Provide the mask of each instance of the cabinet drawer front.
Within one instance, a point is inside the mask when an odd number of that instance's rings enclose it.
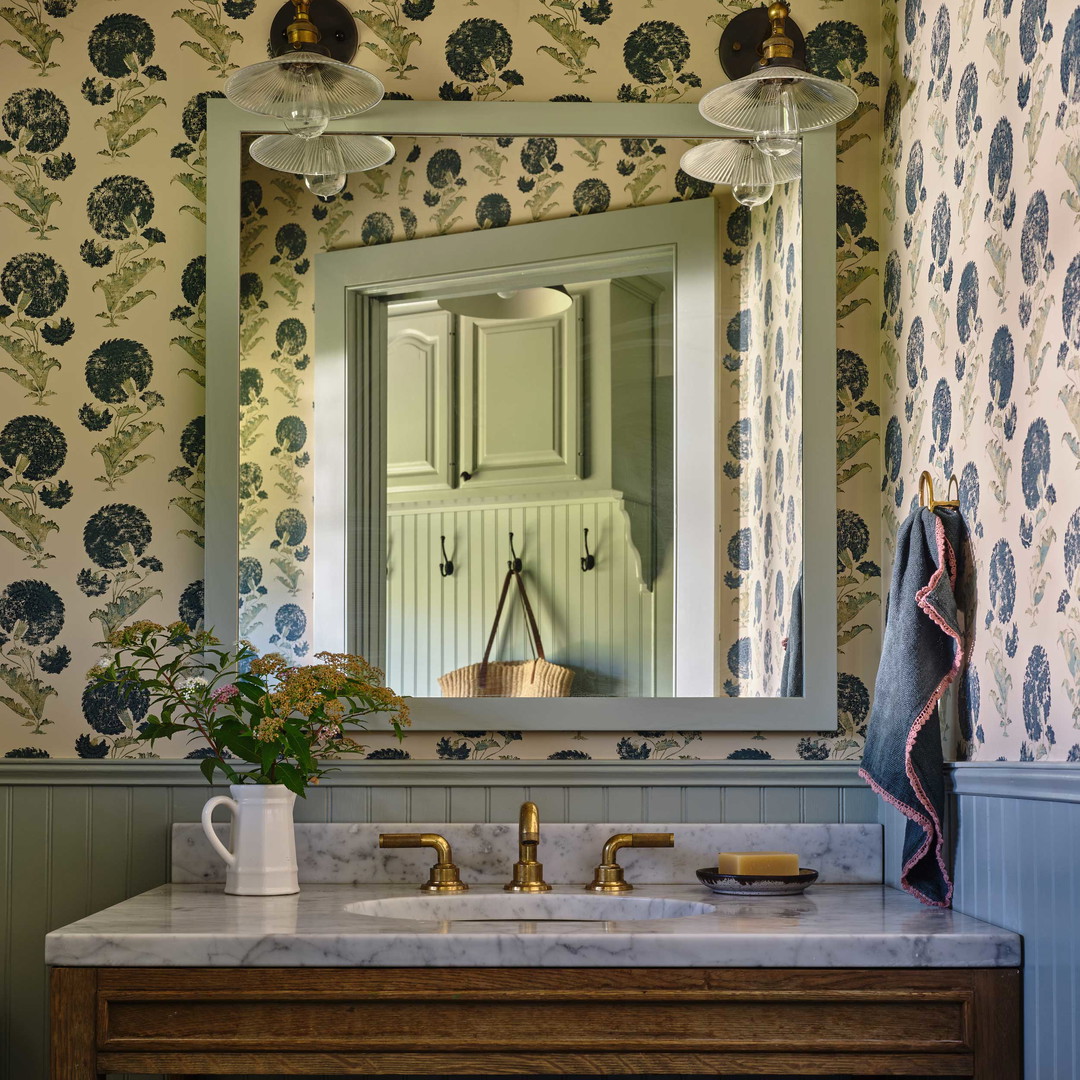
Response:
[[[961,1052],[967,1049],[969,998],[967,994],[825,993],[719,991],[677,998],[669,992],[625,998],[538,994],[486,999],[449,993],[410,997],[294,1001],[231,997],[225,991],[208,1001],[165,996],[152,1000],[129,997],[104,1001],[98,1040],[101,1049],[220,1050],[294,1049],[300,1046],[362,1051],[525,1051],[541,1042],[549,1049],[571,1051],[666,1051],[781,1050],[795,1043],[808,1050],[929,1051]]]

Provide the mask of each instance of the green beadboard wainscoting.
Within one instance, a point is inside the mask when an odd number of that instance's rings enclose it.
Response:
[[[197,821],[204,801],[221,790],[208,788],[195,763],[180,761],[114,762],[26,761],[0,762],[0,925],[3,929],[3,957],[0,984],[0,1080],[44,1080],[46,1074],[46,990],[42,938],[50,930],[167,881],[171,823]],[[377,822],[513,821],[523,800],[535,799],[545,822],[876,822],[877,800],[858,776],[856,764],[785,762],[756,763],[687,761],[647,763],[500,762],[347,764],[297,803],[296,816],[300,821]]]

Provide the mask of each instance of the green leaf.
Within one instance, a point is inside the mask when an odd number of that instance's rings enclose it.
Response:
[[[138,123],[154,108],[165,103],[165,98],[152,95],[146,95],[130,99],[95,122],[95,127],[105,132],[108,150],[104,152],[116,157],[131,148],[148,134],[156,134],[156,129],[143,128],[132,133],[131,129]]]
[[[140,608],[152,598],[162,596],[161,591],[148,585],[121,593],[115,600],[111,600],[102,607],[90,612],[90,618],[98,620],[102,627],[103,634],[106,638],[136,614]]]
[[[843,631],[838,636],[838,650],[862,633],[871,630],[870,624],[860,624]]]
[[[98,315],[107,319],[110,325],[115,325],[116,318],[123,315],[145,299],[157,296],[152,290],[144,290],[131,294],[132,289],[137,285],[151,272],[165,267],[165,263],[153,256],[140,259],[135,259],[93,284],[93,289],[102,292],[106,306],[106,313]]]
[[[202,204],[206,204],[206,187],[207,181],[205,176],[192,173],[181,173],[173,177],[173,180],[178,182],[184,187]]]
[[[7,368],[0,368],[0,372],[7,375],[28,391],[27,396],[37,396],[40,400],[45,396],[49,374],[52,370],[60,368],[60,362],[33,347],[23,339],[0,334],[0,346],[22,370]]]
[[[202,12],[191,9],[181,9],[173,12],[172,17],[181,19],[197,34],[207,42],[208,48],[195,42],[183,41],[180,46],[190,48],[218,70],[224,67],[228,63],[232,45],[243,41],[242,35],[211,16]]]
[[[0,701],[26,720],[29,726],[39,728],[44,722],[43,718],[48,697],[58,694],[56,689],[40,680],[29,675],[20,668],[10,665],[0,664],[0,679],[21,701],[6,697],[0,697]]]
[[[865,429],[847,433],[837,438],[837,466],[843,465],[855,456],[870,442],[879,438],[879,434],[875,431]]]
[[[849,296],[870,277],[877,275],[877,268],[870,266],[860,266],[837,271],[837,302],[844,300]]]
[[[838,599],[837,610],[838,626],[842,628],[848,626],[860,612],[871,603],[880,602],[880,596],[875,592],[866,592],[849,594]]]
[[[212,784],[215,770],[219,763],[218,759],[213,757],[202,758],[199,766],[202,773],[206,780]]]
[[[861,472],[871,468],[870,463],[862,462],[849,467],[838,473],[837,480],[837,490],[841,490],[846,483]]]
[[[153,460],[152,455],[132,453],[153,433],[164,430],[163,425],[157,422],[145,420],[126,427],[112,435],[104,441],[93,446],[92,452],[101,457],[105,470],[105,476],[96,479],[103,480],[111,487],[117,480],[128,474],[144,462]]]
[[[31,545],[34,553],[41,552],[50,533],[59,531],[59,525],[40,514],[31,512],[22,502],[0,497],[0,511],[17,529],[21,530]]]
[[[538,14],[530,17],[529,21],[536,23],[542,27],[558,42],[566,49],[568,53],[560,53],[549,46],[542,46],[536,51],[546,53],[558,59],[560,63],[572,70],[578,70],[583,67],[588,51],[599,46],[599,41],[576,28],[564,19]]]
[[[182,335],[171,339],[171,344],[180,348],[197,363],[205,368],[205,356],[206,344],[204,338]]]
[[[64,40],[63,35],[41,20],[11,7],[0,8],[0,17],[27,41],[27,46],[15,40],[6,40],[2,43],[13,47],[21,56],[37,65],[43,76],[47,70],[60,66],[49,61],[52,46],[58,41]]]

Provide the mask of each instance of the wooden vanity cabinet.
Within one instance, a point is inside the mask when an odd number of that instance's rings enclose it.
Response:
[[[1020,1079],[1020,972],[1015,969],[730,969],[284,968],[68,968],[51,969],[52,1080],[97,1080],[109,1073],[163,1073],[172,1077],[259,1075],[606,1075],[939,1076],[1003,1080]]]

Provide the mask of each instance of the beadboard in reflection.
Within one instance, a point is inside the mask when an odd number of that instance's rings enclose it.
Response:
[[[632,541],[625,500],[613,496],[515,504],[407,509],[391,508],[388,515],[387,620],[388,628],[387,679],[390,686],[407,688],[413,696],[440,696],[439,675],[481,660],[496,608],[509,554],[508,535],[511,531],[548,660],[574,668],[574,696],[654,697],[671,695],[670,631],[657,633],[657,593],[644,580],[640,556]],[[533,654],[519,599],[510,592],[491,659],[526,660]],[[585,574],[580,565],[583,530],[587,528],[597,564]],[[437,556],[443,535],[455,570],[451,577],[442,577]]]

